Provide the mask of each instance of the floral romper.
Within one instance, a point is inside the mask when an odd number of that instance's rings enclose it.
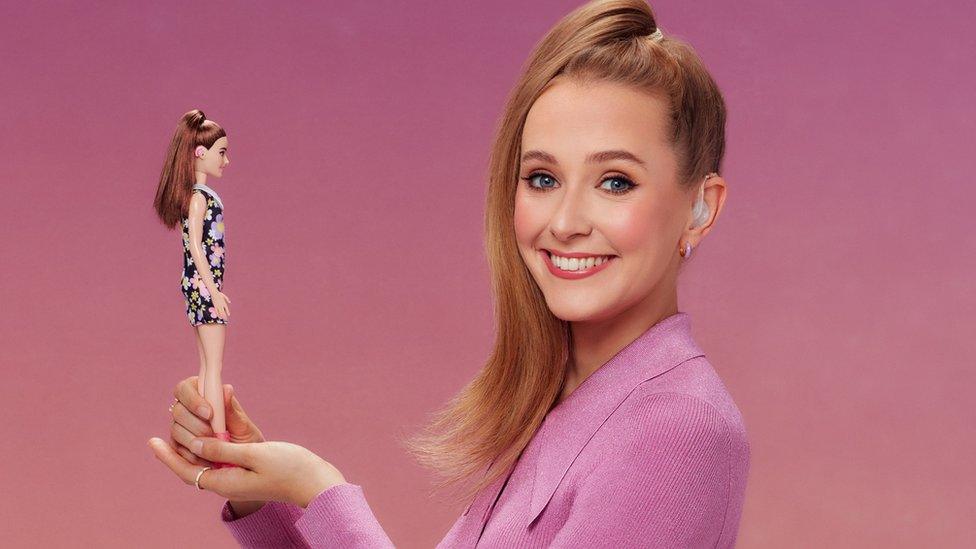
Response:
[[[184,263],[181,278],[181,288],[186,304],[186,313],[192,327],[208,323],[227,324],[226,320],[219,317],[212,301],[211,295],[196,267],[190,251],[189,218],[184,218],[182,222],[182,235],[184,251]],[[214,191],[205,185],[199,183],[194,185],[194,192],[202,192],[206,200],[207,206],[203,222],[202,241],[205,257],[209,264],[214,282],[218,290],[222,289],[225,258],[223,209],[221,200]]]

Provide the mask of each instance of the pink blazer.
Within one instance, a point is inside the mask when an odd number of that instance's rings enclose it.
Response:
[[[509,475],[480,492],[439,543],[438,549],[482,547],[600,547],[723,548],[735,546],[749,467],[750,449],[741,415],[721,380],[692,338],[689,314],[680,311],[648,329],[582,382],[570,396],[551,410]],[[246,517],[235,518],[227,502],[223,505],[222,521],[243,547],[394,547],[368,505],[361,486],[347,482],[322,492],[305,508],[273,501]]]

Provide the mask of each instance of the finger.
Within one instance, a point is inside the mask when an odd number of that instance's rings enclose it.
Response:
[[[189,444],[197,437],[192,433],[179,424],[173,423],[170,430],[170,437],[174,444],[173,446],[178,452],[181,447],[189,452]],[[185,453],[179,452],[182,455],[192,462]],[[196,456],[190,452],[190,454]]]
[[[223,398],[225,410],[230,409],[231,405],[231,398],[234,392],[232,384],[222,384],[223,394]]]
[[[147,442],[157,459],[161,461],[182,480],[187,484],[194,485],[197,475],[200,471],[201,467],[188,462],[159,438],[153,437]],[[204,471],[199,481],[200,487],[227,497],[225,493],[227,481],[226,474],[227,469],[210,470]]]
[[[186,409],[181,403],[177,403],[173,409],[173,422],[180,425],[193,435],[198,436],[212,436],[213,432],[209,422],[201,419],[197,416]]]
[[[176,441],[172,434],[170,435],[169,442],[171,447],[181,456],[190,463],[196,465],[205,466],[212,465],[211,463],[195,455],[182,445]]]
[[[209,420],[211,413],[211,409],[209,404],[197,390],[197,376],[191,376],[178,384],[174,395],[185,408],[205,420]]]
[[[230,463],[252,469],[254,464],[253,455],[253,443],[237,443],[227,442],[214,438],[194,438],[188,446],[191,452],[212,462]]]
[[[233,436],[245,437],[252,428],[249,425],[250,421],[240,404],[237,400],[235,395],[233,386],[226,383],[223,387],[224,391],[225,407],[225,422],[227,430]]]
[[[227,429],[232,433],[243,437],[248,435],[249,432],[258,437],[257,440],[261,439],[260,432],[247,415],[232,389],[228,391],[230,400],[230,404],[226,418]]]
[[[227,400],[227,406],[224,407],[227,411],[226,416],[227,430],[232,433],[245,434],[250,430],[257,432],[257,430],[241,403],[237,398],[237,393],[234,389],[233,385],[228,384],[224,386],[224,396]]]
[[[156,458],[161,461],[186,483],[192,484],[199,469],[188,462],[181,456],[176,451],[172,445],[173,443],[172,438],[169,444],[165,444],[160,438],[154,437],[147,441]],[[191,473],[190,468],[195,470]]]

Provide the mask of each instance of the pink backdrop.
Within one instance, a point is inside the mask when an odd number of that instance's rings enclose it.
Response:
[[[214,186],[227,204],[228,294],[233,301],[223,376],[270,438],[303,444],[338,466],[349,480],[362,485],[379,520],[401,547],[433,547],[463,510],[426,497],[431,478],[396,443],[472,377],[488,354],[493,329],[482,237],[486,160],[495,120],[531,46],[577,2],[440,2],[418,8],[404,2],[355,2],[325,6],[224,2],[107,3],[40,7],[7,1],[0,7],[2,250],[0,344],[3,465],[0,534],[5,546],[234,546],[219,522],[220,499],[180,483],[144,446],[150,435],[166,436],[174,383],[197,372],[196,349],[178,288],[180,238],[154,220],[151,203],[165,148],[181,114],[196,106],[228,128],[231,164]],[[743,412],[754,451],[739,547],[958,547],[971,540],[976,503],[972,398],[976,359],[972,166],[975,8],[973,2],[833,2],[788,6],[780,2],[659,2],[653,3],[665,32],[690,40],[713,71],[729,102],[726,209],[682,280],[680,305],[692,315],[694,332]]]

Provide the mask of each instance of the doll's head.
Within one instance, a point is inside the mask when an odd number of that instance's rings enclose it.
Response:
[[[578,322],[607,320],[638,307],[650,315],[676,306],[676,281],[686,244],[697,247],[725,202],[725,182],[717,175],[724,152],[726,108],[719,89],[691,47],[660,30],[645,0],[597,0],[580,7],[560,21],[537,46],[511,95],[493,148],[488,203],[488,243],[497,287],[537,286],[522,293],[543,298],[548,309],[562,320]],[[512,309],[525,310],[525,302]]]
[[[188,215],[189,203],[197,172],[205,176],[221,177],[223,168],[229,163],[227,152],[227,138],[224,129],[214,121],[206,119],[205,114],[197,108],[183,115],[176,129],[166,154],[153,206],[156,212],[166,227],[173,228]]]
[[[228,138],[224,136],[216,140],[209,148],[201,144],[196,146],[194,150],[194,169],[195,173],[200,173],[218,178],[222,177],[223,168],[229,163],[229,158],[227,153],[228,143]],[[212,122],[206,121],[205,124]]]

